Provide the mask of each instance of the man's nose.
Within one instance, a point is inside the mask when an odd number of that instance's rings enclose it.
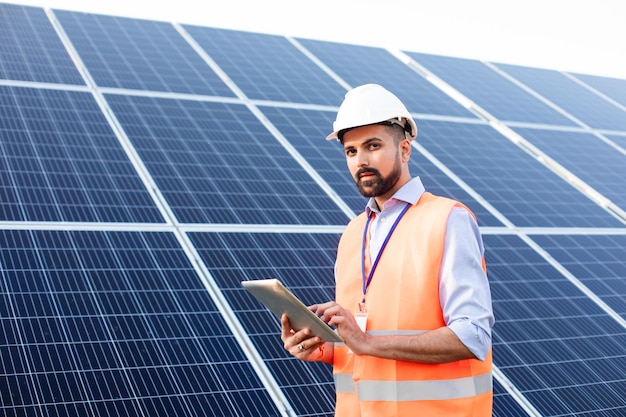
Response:
[[[368,158],[367,154],[364,152],[359,152],[357,155],[357,166],[360,167],[367,166],[369,161]]]

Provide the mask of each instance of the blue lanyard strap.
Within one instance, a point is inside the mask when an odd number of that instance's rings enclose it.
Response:
[[[388,233],[382,245],[370,270],[369,275],[366,280],[365,273],[365,254],[367,243],[367,235],[372,216],[368,216],[364,230],[362,244],[362,271],[363,293],[362,303],[365,303],[365,298],[367,290],[372,280],[379,261],[384,250],[390,238],[398,224],[411,205],[410,203],[406,203],[406,205],[396,219]]]

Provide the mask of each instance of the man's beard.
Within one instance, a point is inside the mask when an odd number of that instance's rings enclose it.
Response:
[[[365,167],[358,170],[355,175],[356,184],[359,191],[364,197],[376,197],[385,194],[393,188],[399,180],[401,175],[401,164],[396,163],[392,172],[384,179],[377,169]],[[374,177],[369,177],[365,179],[360,178],[360,175],[366,172],[372,173]]]

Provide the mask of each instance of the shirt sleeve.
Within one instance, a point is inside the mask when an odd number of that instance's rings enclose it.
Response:
[[[440,301],[443,312],[443,317],[447,325],[477,358],[484,360],[489,351],[491,344],[491,330],[495,321],[492,308],[491,295],[487,276],[482,267],[482,258],[484,254],[484,246],[477,223],[467,210],[457,206],[450,214],[447,225],[439,286],[440,294]]]

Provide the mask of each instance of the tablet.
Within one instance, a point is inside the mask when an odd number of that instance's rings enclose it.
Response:
[[[277,279],[262,279],[241,282],[244,287],[271,311],[279,320],[283,313],[289,317],[290,324],[296,331],[308,327],[311,331],[311,335],[318,336],[323,340],[329,342],[343,342],[343,340],[334,330],[311,311],[296,297]]]

